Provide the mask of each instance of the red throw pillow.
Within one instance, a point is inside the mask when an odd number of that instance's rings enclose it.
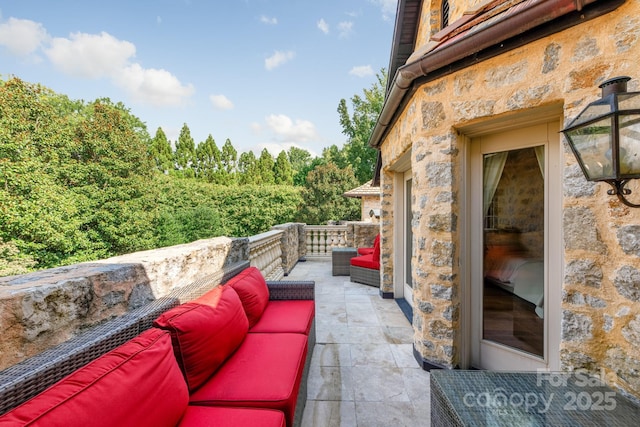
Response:
[[[264,311],[269,301],[269,291],[266,282],[259,269],[255,267],[249,267],[229,280],[225,285],[233,288],[237,292],[239,296],[249,321],[249,327],[253,327],[258,322]]]
[[[191,392],[200,387],[241,344],[248,331],[248,321],[237,293],[231,288],[220,287],[191,302],[183,304],[164,313],[154,321],[154,326],[168,330],[171,334],[175,356],[184,374],[188,387]]]
[[[87,426],[104,427],[112,426],[139,427],[176,426],[186,411],[189,397],[187,388],[172,351],[170,338],[168,332],[152,328],[74,372],[37,396],[4,415],[0,417],[0,425],[13,426],[24,425],[50,427],[83,427]]]

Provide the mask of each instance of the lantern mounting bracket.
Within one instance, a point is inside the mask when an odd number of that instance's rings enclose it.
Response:
[[[616,195],[621,202],[625,205],[634,208],[640,208],[640,204],[634,204],[627,200],[625,196],[631,194],[631,189],[626,188],[626,184],[631,180],[628,179],[621,180],[607,180],[605,181],[613,187],[613,188],[607,191],[607,195]]]

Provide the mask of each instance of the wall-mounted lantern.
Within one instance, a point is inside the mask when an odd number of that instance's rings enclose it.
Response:
[[[640,205],[629,202],[625,196],[630,194],[631,190],[625,187],[629,180],[640,178],[640,92],[627,92],[627,82],[632,78],[623,76],[607,80],[599,86],[602,90],[602,97],[588,105],[562,132],[565,136],[587,180],[608,182],[613,188],[607,194],[617,195],[621,202],[630,207],[640,207]]]

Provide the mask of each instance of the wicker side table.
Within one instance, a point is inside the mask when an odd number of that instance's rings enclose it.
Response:
[[[332,275],[335,276],[350,275],[350,262],[351,258],[357,256],[357,249],[352,247],[347,247],[343,248],[332,248]]]

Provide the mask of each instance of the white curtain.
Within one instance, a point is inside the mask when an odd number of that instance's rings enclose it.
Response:
[[[496,191],[499,182],[508,156],[508,152],[501,152],[484,155],[483,182],[483,211],[485,216],[486,216]]]
[[[544,146],[536,146],[535,148],[534,146],[535,153],[541,173],[543,180],[545,176],[544,169],[545,171],[545,161]]]

